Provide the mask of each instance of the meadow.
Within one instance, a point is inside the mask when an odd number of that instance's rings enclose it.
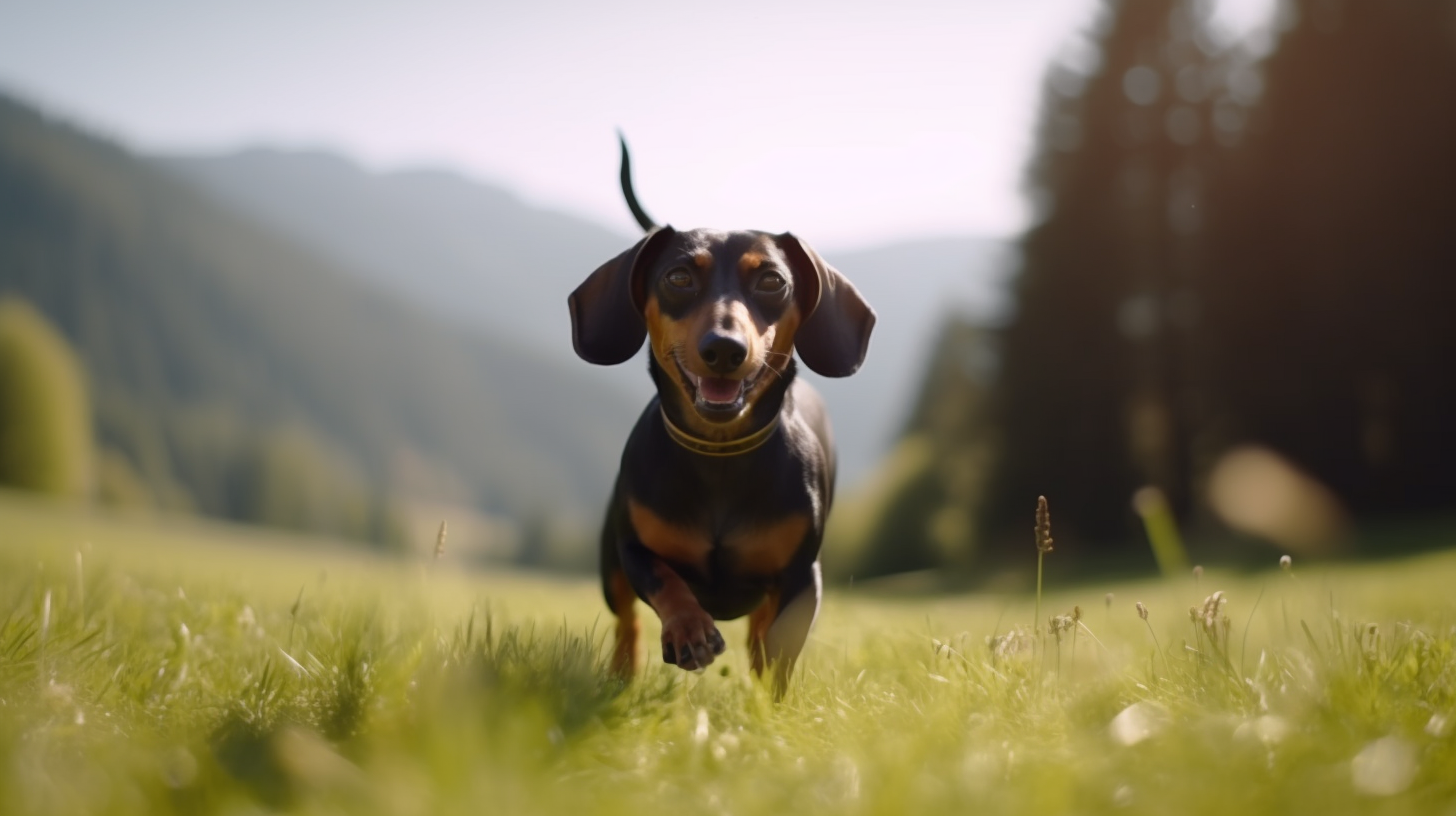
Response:
[[[915,596],[834,586],[784,702],[748,674],[742,622],[725,626],[731,649],[708,671],[693,675],[658,663],[650,613],[646,671],[627,687],[607,677],[604,649],[611,625],[593,580],[458,569],[449,556],[406,563],[370,558],[337,543],[198,522],[104,516],[0,493],[0,814],[388,814],[1129,813],[1456,813],[1456,551],[1376,563],[1280,568],[1275,553],[1264,572],[1046,588],[1040,634],[1031,631],[1035,602],[1030,593]]]

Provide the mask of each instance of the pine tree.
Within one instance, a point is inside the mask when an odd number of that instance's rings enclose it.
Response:
[[[989,394],[995,371],[993,343],[985,329],[963,319],[948,320],[934,346],[920,396],[911,413],[902,439],[883,465],[867,500],[878,505],[864,529],[858,561],[851,574],[864,577],[944,567],[965,567],[975,562],[980,549],[974,521],[985,493],[984,484],[994,439],[986,425]]]
[[[1289,28],[1263,68],[1264,90],[1236,169],[1218,193],[1217,274],[1208,285],[1210,330],[1217,339],[1213,370],[1226,443],[1254,442],[1274,448],[1331,487],[1357,515],[1450,509],[1456,496],[1456,302],[1456,3],[1416,1],[1300,0],[1287,6]]]
[[[1057,504],[1065,548],[1107,550],[1114,542],[1135,543],[1129,500],[1136,488],[1150,483],[1163,489],[1181,514],[1190,508],[1193,443],[1200,425],[1200,353],[1195,340],[1208,181],[1230,135],[1215,115],[1224,95],[1223,69],[1207,36],[1205,4],[1188,0],[1105,4],[1099,43],[1085,45],[1082,70],[1058,65],[1048,77],[1037,156],[1028,178],[1042,218],[1022,239],[1022,264],[1015,288],[1016,315],[1005,332],[998,419],[1004,439],[985,521],[990,530],[1022,531],[1029,502],[1045,494]]]

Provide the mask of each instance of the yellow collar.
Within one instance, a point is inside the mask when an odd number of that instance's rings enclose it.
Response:
[[[723,457],[739,455],[750,452],[762,446],[779,426],[780,416],[776,413],[770,423],[761,429],[743,437],[723,442],[716,442],[702,439],[691,435],[675,425],[660,406],[661,415],[668,434],[677,444],[689,450],[703,455]]]

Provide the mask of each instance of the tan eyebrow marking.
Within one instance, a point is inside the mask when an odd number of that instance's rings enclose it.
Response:
[[[712,265],[712,257],[710,253],[706,251],[701,251],[694,254],[693,259],[694,264],[700,268],[705,269]]]
[[[764,255],[756,252],[748,252],[741,257],[739,263],[739,268],[741,272],[748,272],[756,269],[766,260]]]

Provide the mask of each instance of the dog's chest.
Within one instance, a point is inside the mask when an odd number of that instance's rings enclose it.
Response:
[[[661,558],[693,569],[706,576],[723,572],[768,576],[783,572],[812,526],[812,515],[806,512],[763,513],[762,508],[728,508],[699,505],[696,512],[668,514],[640,501],[629,499],[628,508],[631,525],[643,545]]]

